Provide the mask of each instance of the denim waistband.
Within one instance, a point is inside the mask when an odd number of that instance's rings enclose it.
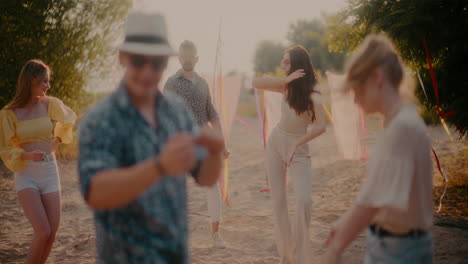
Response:
[[[399,234],[393,233],[384,229],[379,226],[374,224],[369,227],[370,230],[372,234],[376,235],[378,237],[416,237],[414,238],[425,236],[427,233],[427,231],[419,229],[416,229],[410,230],[406,233],[402,234]]]

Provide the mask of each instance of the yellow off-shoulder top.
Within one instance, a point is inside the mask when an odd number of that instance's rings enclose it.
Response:
[[[72,131],[73,125],[76,119],[76,114],[59,99],[54,97],[49,97],[48,110],[48,116],[34,119],[21,121],[17,119],[15,113],[9,109],[0,110],[0,156],[7,168],[15,172],[21,171],[26,166],[26,161],[21,158],[21,154],[25,151],[20,146],[21,144],[45,141],[51,140],[57,136],[64,144],[71,143],[73,136]],[[52,121],[56,121],[55,128]]]

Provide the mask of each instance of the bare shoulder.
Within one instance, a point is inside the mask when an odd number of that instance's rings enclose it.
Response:
[[[42,96],[39,101],[40,102],[47,106],[52,102],[56,103],[60,103],[62,102],[59,98],[51,96]]]
[[[51,100],[53,100],[54,97],[48,96],[42,96],[41,98],[40,96],[39,102],[45,106],[46,107],[48,107]]]

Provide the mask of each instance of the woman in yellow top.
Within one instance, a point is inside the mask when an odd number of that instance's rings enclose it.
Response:
[[[46,92],[50,87],[50,70],[41,60],[30,60],[22,68],[18,81],[16,94],[12,101],[0,111],[0,156],[7,167],[15,173],[15,182],[19,200],[26,216],[31,223],[34,230],[34,237],[28,254],[26,263],[45,263],[53,244],[60,220],[60,186],[56,160],[54,153],[60,143],[70,143],[72,139],[72,128],[76,118],[75,113],[57,98],[46,96]]]

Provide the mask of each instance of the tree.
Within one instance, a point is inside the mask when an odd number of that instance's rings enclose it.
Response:
[[[468,103],[468,76],[463,66],[468,58],[468,46],[463,37],[468,35],[468,1],[450,1],[436,0],[430,1],[416,0],[410,1],[388,0],[351,0],[348,8],[335,16],[327,28],[332,50],[338,51],[353,50],[368,33],[384,31],[393,39],[406,63],[415,69],[419,70],[428,94],[427,101],[419,88],[418,96],[428,109],[435,109],[437,100],[433,91],[423,43],[423,37],[427,40],[429,50],[439,88],[439,104],[443,112],[455,111],[457,112],[446,120],[451,124],[458,126],[463,135],[468,129],[468,112],[465,107]]]
[[[325,29],[324,23],[321,20],[315,19],[310,21],[300,20],[293,24],[291,24],[287,37],[291,45],[302,45],[310,54],[314,67],[321,72],[328,70],[341,70],[344,59],[343,53],[331,51],[328,46],[328,38]]]
[[[286,37],[289,42],[288,46],[298,45],[302,45],[310,54],[312,62],[316,70],[323,72],[327,70],[341,70],[345,56],[341,51],[337,52],[333,50],[329,49],[328,37],[324,23],[321,20],[315,19],[310,21],[300,20],[291,25]],[[263,41],[258,46],[255,55],[255,71],[263,73],[267,72],[272,73],[278,73],[278,69],[279,63],[283,55],[284,51],[287,47],[270,41]],[[329,17],[325,17],[326,21]]]
[[[20,0],[16,1],[1,1],[0,6],[0,48],[0,71],[2,75],[0,82],[0,109],[14,96],[18,76],[22,67],[27,60],[34,58],[38,58],[50,65],[53,71],[50,94],[59,97],[77,111],[79,107],[89,103],[90,95],[84,88],[89,79],[98,77],[105,79],[108,67],[109,57],[112,53],[111,44],[115,42],[124,20],[131,5],[131,0],[104,0],[100,1],[82,0]]]
[[[254,69],[256,73],[272,73],[276,72],[284,53],[285,47],[279,43],[275,43],[271,41],[266,40],[261,42],[260,42],[255,52],[254,59]]]

